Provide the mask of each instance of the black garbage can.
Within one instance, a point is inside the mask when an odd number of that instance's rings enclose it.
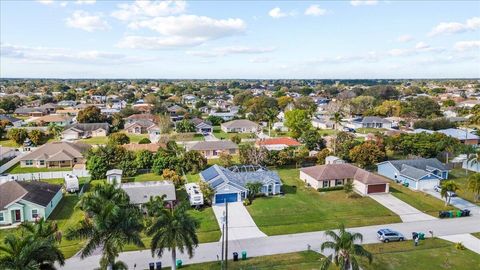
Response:
[[[418,237],[418,233],[416,232],[412,232],[412,239],[416,239]]]
[[[239,254],[236,252],[234,252],[233,255],[233,261],[238,261]]]
[[[160,262],[156,262],[156,270],[161,270],[162,268],[162,263]]]
[[[155,270],[155,265],[152,261],[152,263],[149,263],[149,270]]]

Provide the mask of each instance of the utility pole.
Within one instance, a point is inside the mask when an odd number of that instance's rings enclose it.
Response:
[[[224,268],[224,256],[225,236],[224,238],[225,232],[225,212],[223,213],[222,228],[221,249],[221,269],[223,270]]]
[[[225,200],[226,213],[225,218],[225,270],[228,270],[228,203],[226,199]]]

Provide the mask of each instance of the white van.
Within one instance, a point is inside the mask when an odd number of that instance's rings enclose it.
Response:
[[[197,183],[187,183],[185,186],[186,191],[188,195],[191,206],[200,206],[204,204],[204,198],[199,186]]]

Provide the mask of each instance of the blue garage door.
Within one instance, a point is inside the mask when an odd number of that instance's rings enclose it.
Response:
[[[226,199],[227,202],[237,202],[237,193],[228,193],[226,194],[217,194],[215,197],[215,202],[218,203],[224,203]]]

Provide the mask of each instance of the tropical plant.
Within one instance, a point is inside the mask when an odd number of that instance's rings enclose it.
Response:
[[[278,114],[278,110],[275,108],[269,108],[264,111],[265,118],[267,119],[269,127],[269,136],[271,136],[272,123],[274,122]]]
[[[48,132],[55,138],[59,138],[63,130],[63,127],[59,126],[59,125],[54,123],[50,123],[48,127]]]
[[[441,189],[440,193],[442,198],[445,198],[445,204],[446,206],[450,204],[451,197],[451,193],[454,192],[455,192],[460,189],[459,185],[454,181],[452,180],[448,180],[450,181],[444,181],[441,185]]]
[[[353,183],[349,181],[348,181],[344,184],[343,188],[344,192],[345,192],[347,197],[350,197],[353,192],[354,188]]]
[[[250,200],[251,202],[255,197],[255,196],[261,192],[261,189],[263,185],[261,182],[250,182],[245,185],[246,189],[247,187],[248,193],[248,197]]]
[[[204,197],[204,202],[207,204],[211,205],[212,203],[212,199],[215,193],[215,192],[213,189],[207,182],[200,180],[198,183],[201,191]]]
[[[333,121],[334,125],[334,130],[338,130],[338,127],[342,125],[344,116],[342,112],[341,111],[337,111],[331,116],[330,120]],[[336,143],[338,134],[337,132],[334,139],[335,141],[333,145],[334,145],[334,149],[333,153],[336,154]]]
[[[97,248],[101,248],[102,252],[102,256],[100,262],[100,269],[128,269],[123,262],[115,260],[119,253],[123,251],[124,246],[128,244],[133,244],[139,247],[144,247],[140,234],[141,230],[143,229],[142,214],[139,208],[130,203],[128,195],[122,190],[110,184],[95,186],[94,191],[83,196],[78,205],[89,214],[81,221],[80,226],[67,229],[66,238],[70,240],[77,239],[87,240],[85,247],[81,250],[80,254],[81,258],[89,257]]]
[[[163,179],[172,181],[176,188],[178,188],[184,184],[185,182],[185,181],[176,171],[169,169],[165,169],[162,171],[162,175]]]
[[[341,270],[359,270],[360,267],[356,257],[364,257],[368,259],[369,263],[371,263],[373,259],[373,255],[362,247],[364,246],[354,243],[358,241],[363,242],[363,235],[359,233],[353,233],[346,231],[345,226],[341,223],[338,234],[336,232],[329,230],[324,233],[327,237],[332,239],[332,241],[327,241],[322,243],[321,248],[322,253],[326,249],[332,249],[333,253],[322,260],[320,269],[325,270],[329,269],[332,262]]]
[[[37,222],[23,222],[20,226],[24,231],[34,236],[34,238],[38,239],[40,238],[51,239],[59,243],[61,242],[62,235],[58,228],[57,224],[54,222],[47,222],[44,218],[40,218]]]
[[[475,171],[479,172],[480,158],[480,152],[475,152],[477,153],[470,154],[468,157],[467,165],[468,164],[470,164],[470,166],[476,165],[476,169]]]
[[[476,173],[469,176],[468,180],[466,189],[471,191],[474,195],[474,201],[477,202],[480,195],[480,173]]]
[[[172,264],[172,269],[176,270],[176,249],[183,253],[186,251],[189,256],[192,257],[194,248],[198,246],[198,239],[196,231],[199,227],[199,222],[188,214],[187,210],[189,206],[185,203],[182,203],[171,209],[164,208],[159,211],[148,210],[151,213],[156,213],[151,218],[150,225],[147,227],[146,234],[152,237],[151,244],[151,249],[152,255],[162,256],[165,249],[169,250],[171,252]]]

